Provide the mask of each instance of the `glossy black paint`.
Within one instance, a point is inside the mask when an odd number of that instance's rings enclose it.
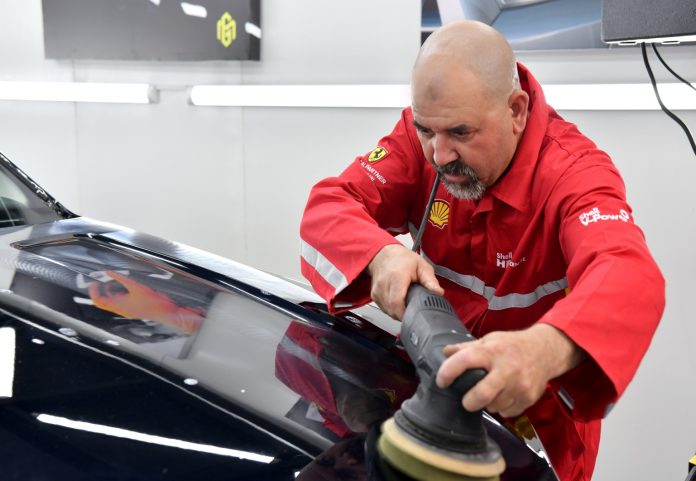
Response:
[[[245,421],[256,418],[237,407],[205,402],[165,377],[158,378],[152,370],[140,369],[99,348],[67,340],[31,324],[31,320],[18,318],[6,312],[0,324],[15,327],[17,334],[17,354],[15,396],[0,409],[0,448],[3,452],[3,479],[61,479],[82,480],[103,479],[126,480],[187,479],[257,479],[291,480],[294,472],[310,461],[306,454]],[[46,414],[72,421],[80,421],[197,444],[231,448],[272,457],[274,461],[270,464],[138,441],[124,437],[109,436],[39,421]]]
[[[257,480],[333,479],[350,474],[356,480],[382,479],[373,447],[381,420],[388,418],[413,391],[417,383],[410,360],[394,336],[384,328],[391,320],[371,306],[332,317],[315,293],[290,282],[200,250],[70,213],[0,155],[0,174],[14,176],[56,215],[52,221],[0,228],[0,327],[14,330],[15,342],[13,397],[0,398],[0,451],[3,479],[152,480],[202,479]],[[508,468],[502,480],[549,481],[556,479],[546,461],[493,418],[486,418],[486,428],[503,450]]]

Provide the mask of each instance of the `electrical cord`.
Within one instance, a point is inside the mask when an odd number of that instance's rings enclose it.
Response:
[[[676,78],[688,86],[692,89],[696,91],[696,87],[695,87],[688,81],[675,72],[664,60],[658,50],[655,43],[652,43],[651,46],[655,54],[664,67]]]
[[[695,156],[696,154],[696,143],[688,128],[681,119],[666,107],[662,101],[657,88],[657,84],[648,59],[645,43],[641,43],[641,49],[642,57],[654,91],[658,102],[662,110],[680,126],[684,130]],[[669,70],[675,75],[677,75],[670,68]]]
[[[414,252],[417,252],[420,246],[421,240],[424,230],[434,199],[436,193],[440,182],[440,172],[438,171],[431,191],[429,199],[424,212],[422,220],[415,238],[413,246],[411,250]]]

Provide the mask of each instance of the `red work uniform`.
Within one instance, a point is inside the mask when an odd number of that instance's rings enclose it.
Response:
[[[562,481],[589,480],[595,464],[600,434],[600,421],[625,390],[646,351],[664,309],[664,280],[647,248],[642,231],[633,222],[622,179],[607,154],[579,132],[575,125],[564,120],[546,102],[540,85],[522,65],[518,66],[521,84],[530,97],[528,123],[507,172],[477,202],[456,199],[439,186],[422,240],[421,254],[431,262],[445,293],[464,323],[478,338],[492,331],[522,329],[540,321],[558,328],[589,354],[587,360],[573,370],[550,382],[542,398],[527,411]],[[424,156],[414,128],[411,109],[406,108],[392,133],[381,139],[375,151],[357,158],[340,176],[319,182],[312,190],[302,221],[302,272],[333,309],[368,302],[370,281],[366,266],[383,246],[397,242],[392,235],[417,230],[436,174]]]

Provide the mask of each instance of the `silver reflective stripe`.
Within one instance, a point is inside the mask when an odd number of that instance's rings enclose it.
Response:
[[[301,241],[301,257],[310,265],[322,276],[327,283],[334,287],[336,294],[349,285],[344,274],[316,249],[304,241]]]
[[[494,296],[488,300],[488,308],[494,311],[498,311],[504,309],[508,309],[512,307],[529,307],[540,299],[549,295],[564,290],[568,285],[568,279],[564,278],[542,284],[533,291],[526,294],[518,294],[514,293],[501,296]],[[488,289],[493,289],[489,287]]]
[[[480,295],[488,300],[489,310],[502,310],[510,308],[525,308],[531,306],[543,297],[561,291],[568,287],[567,278],[564,278],[541,285],[535,288],[534,291],[527,293],[513,293],[502,296],[495,296],[495,288],[490,286],[486,286],[482,280],[474,276],[461,274],[448,268],[435,264],[431,261],[423,254],[423,257],[434,266],[436,274],[472,291],[473,292]]]
[[[493,296],[489,301],[489,309],[494,310],[500,310],[510,308],[520,308],[529,307],[545,296],[564,290],[568,287],[567,279],[564,278],[538,286],[533,292],[524,294],[513,293],[503,296]]]

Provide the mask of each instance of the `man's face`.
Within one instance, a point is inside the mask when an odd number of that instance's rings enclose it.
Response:
[[[460,72],[456,75],[441,77],[435,82],[423,75],[414,77],[413,88],[413,103],[414,123],[425,157],[441,175],[441,180],[449,192],[457,198],[479,200],[486,189],[495,183],[508,167],[517,145],[517,137],[513,128],[512,111],[506,100],[493,101],[485,92],[477,78],[466,72]]]

